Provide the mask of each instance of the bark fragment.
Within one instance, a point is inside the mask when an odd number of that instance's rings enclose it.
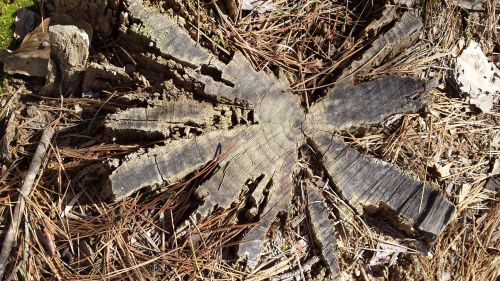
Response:
[[[119,9],[119,1],[113,0],[44,0],[44,6],[49,16],[64,14],[69,15],[74,21],[79,20],[83,20],[90,23],[94,27],[101,38],[108,38],[113,31],[114,27],[117,23],[117,16],[116,14]],[[90,38],[92,38],[92,34],[88,33]]]
[[[82,87],[82,93],[95,92],[108,89],[116,85],[120,85],[120,86],[132,83],[132,79],[125,71],[125,69],[106,63],[101,64],[97,63],[90,63],[86,69],[84,76]]]
[[[48,72],[47,67],[51,54],[51,45],[48,30],[50,26],[57,25],[73,25],[85,31],[91,39],[92,27],[85,21],[72,18],[64,14],[59,14],[45,20],[33,31],[25,36],[21,44],[18,49],[14,51],[6,50],[0,50],[0,60],[4,65],[4,72],[11,74],[18,74],[37,77],[45,77]]]
[[[25,36],[25,37],[19,48],[15,51],[3,50],[0,53],[0,60],[4,65],[4,72],[11,74],[18,74],[39,77],[45,77],[47,70],[47,64],[50,57],[50,45],[47,33],[42,30],[46,30],[49,24],[49,20],[45,20],[41,25],[32,32]]]

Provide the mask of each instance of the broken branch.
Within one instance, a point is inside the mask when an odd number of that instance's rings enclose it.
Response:
[[[20,191],[21,196],[20,196],[12,217],[12,221],[3,242],[2,249],[0,255],[0,280],[2,279],[6,268],[7,261],[9,256],[21,221],[25,206],[25,199],[29,197],[33,187],[34,181],[42,163],[42,161],[48,149],[50,142],[54,133],[54,129],[51,127],[47,127],[43,132],[42,136],[38,145],[35,153],[31,162],[23,184]]]

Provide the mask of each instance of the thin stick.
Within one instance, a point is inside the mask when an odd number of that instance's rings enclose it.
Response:
[[[2,280],[6,267],[8,258],[15,240],[25,207],[25,199],[28,198],[32,190],[34,181],[42,163],[42,161],[47,151],[54,133],[54,129],[51,127],[47,127],[43,132],[42,136],[36,150],[21,188],[18,203],[15,208],[11,224],[4,239],[0,256],[0,280]]]

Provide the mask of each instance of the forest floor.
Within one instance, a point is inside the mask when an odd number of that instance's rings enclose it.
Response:
[[[141,136],[125,140],[106,131],[107,116],[136,106],[147,107],[149,98],[165,95],[160,89],[171,88],[189,98],[195,96],[188,90],[155,82],[151,73],[131,77],[130,84],[115,84],[96,92],[74,92],[63,97],[40,95],[46,78],[6,74],[0,92],[0,134],[2,138],[0,170],[0,241],[4,239],[24,181],[44,128],[48,126],[57,129],[29,195],[24,197],[25,207],[6,269],[6,280],[329,280],[329,271],[311,234],[303,183],[307,177],[315,179],[336,230],[336,253],[342,280],[498,280],[500,273],[500,203],[498,197],[500,130],[499,92],[494,92],[494,106],[485,113],[472,105],[470,97],[459,92],[450,79],[458,55],[475,40],[490,62],[500,67],[500,5],[495,1],[352,1],[243,1],[247,5],[255,5],[254,10],[230,11],[231,0],[221,2],[194,0],[149,0],[147,5],[173,17],[192,39],[223,61],[240,51],[256,70],[282,74],[290,84],[291,92],[300,98],[305,111],[321,101],[352,61],[360,57],[377,37],[391,29],[403,12],[413,11],[422,19],[423,25],[417,41],[395,56],[356,76],[358,82],[396,75],[438,80],[438,86],[427,95],[432,100],[422,111],[393,115],[380,125],[341,132],[340,138],[365,156],[383,160],[399,167],[412,178],[433,186],[456,206],[456,211],[444,231],[428,243],[402,233],[377,216],[361,213],[343,200],[329,185],[329,178],[319,171],[308,147],[300,147],[293,203],[287,219],[276,220],[272,225],[258,266],[249,272],[235,254],[235,247],[246,231],[256,223],[241,218],[245,200],[198,220],[193,215],[199,203],[194,191],[211,171],[204,169],[164,188],[142,190],[119,201],[110,200],[103,191],[114,163],[125,161],[130,153],[137,153],[184,138],[192,138],[208,130],[181,126],[160,137]],[[109,62],[124,69],[139,58],[117,38],[124,20],[124,1],[108,1],[105,5],[117,18],[112,27],[95,27],[88,61]],[[0,48],[12,46],[13,35],[6,12],[25,6],[34,1],[14,1],[11,5],[0,4]],[[37,14],[48,5],[65,1],[44,1],[33,9]],[[480,10],[463,6],[471,2],[483,2]],[[225,106],[214,107],[224,119]],[[383,12],[396,5],[395,15]],[[214,127],[225,126],[221,120]]]

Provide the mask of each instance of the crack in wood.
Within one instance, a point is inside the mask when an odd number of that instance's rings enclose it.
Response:
[[[203,219],[216,209],[227,209],[238,200],[248,181],[262,177],[251,195],[262,212],[258,214],[260,223],[249,230],[243,238],[238,253],[247,260],[247,266],[250,270],[257,265],[269,227],[280,213],[286,212],[293,196],[292,167],[296,161],[297,147],[308,141],[321,156],[321,161],[339,194],[360,212],[376,209],[388,210],[396,218],[397,224],[410,232],[418,231],[432,236],[441,233],[455,212],[455,207],[439,192],[412,179],[395,167],[385,162],[362,155],[332,134],[352,127],[375,125],[392,115],[418,111],[429,102],[420,95],[432,89],[434,84],[407,77],[391,76],[355,85],[348,79],[330,90],[325,98],[313,106],[307,115],[301,106],[299,98],[291,94],[288,83],[267,73],[255,71],[239,51],[226,65],[191,39],[172,17],[147,6],[140,0],[125,0],[126,8],[133,24],[123,28],[119,42],[130,52],[144,52],[144,46],[160,60],[171,60],[182,66],[167,74],[188,92],[198,91],[203,96],[235,103],[244,101],[258,118],[258,123],[225,130],[205,131],[195,138],[179,140],[141,152],[131,154],[109,176],[109,187],[117,201],[143,188],[163,186],[174,183],[213,160],[217,150],[229,150],[219,164],[220,168],[196,189],[196,193],[204,202],[194,211],[198,219]],[[138,132],[165,134],[172,124],[185,124],[191,122],[208,126],[207,117],[217,113],[211,105],[195,105],[195,101],[181,101],[179,111],[175,107],[153,114],[154,107],[143,110],[132,108],[109,116],[107,124],[114,131],[132,129]],[[358,71],[365,72],[401,51],[401,47],[415,39],[422,25],[420,19],[411,13],[405,13],[401,21],[374,42],[364,56],[347,71],[345,75],[351,75]],[[310,214],[316,222],[325,216],[325,211],[311,205]],[[137,60],[137,68],[147,70],[155,59]],[[333,257],[326,255],[325,259],[332,271],[337,269]],[[264,201],[264,186],[271,182],[268,198]],[[334,242],[323,239],[323,247],[334,248]],[[316,224],[316,232],[320,237],[324,230]],[[322,196],[313,192],[309,194],[313,199]],[[422,197],[423,209],[418,205]],[[165,62],[160,70],[168,68]],[[142,126],[141,122],[146,122],[149,126]]]

